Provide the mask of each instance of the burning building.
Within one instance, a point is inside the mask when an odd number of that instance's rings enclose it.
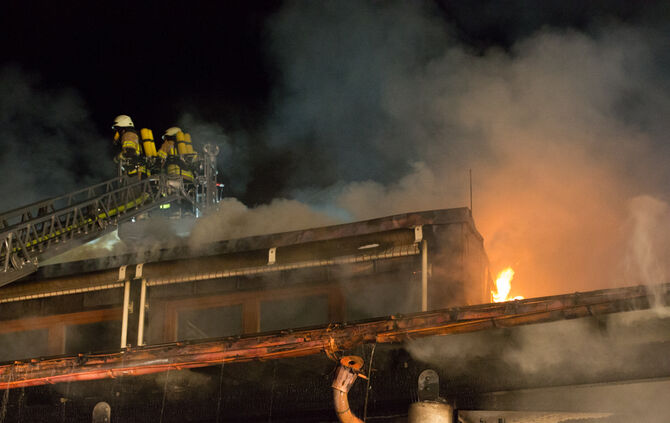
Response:
[[[186,245],[39,267],[34,274],[0,288],[0,386],[3,390],[0,421],[106,421],[185,421],[426,421],[426,413],[441,413],[438,421],[489,422],[553,421],[620,422],[639,414],[640,404],[625,408],[617,398],[645,395],[644,404],[655,404],[654,412],[667,413],[660,392],[668,392],[670,320],[651,298],[664,302],[670,295],[668,285],[656,290],[637,287],[490,304],[493,289],[486,252],[468,208],[402,214],[361,222],[217,242],[197,252]],[[429,408],[411,408],[414,401]]]

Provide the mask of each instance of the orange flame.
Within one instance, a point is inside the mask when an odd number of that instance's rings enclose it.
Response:
[[[495,282],[496,287],[496,291],[491,291],[492,298],[493,302],[503,302],[513,300],[518,300],[525,298],[522,296],[516,296],[512,298],[508,297],[511,290],[511,281],[514,276],[514,272],[512,268],[508,267],[499,273],[497,278]]]

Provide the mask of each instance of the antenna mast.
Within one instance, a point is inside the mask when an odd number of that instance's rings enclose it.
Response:
[[[472,170],[470,167],[469,172],[469,186],[470,200],[470,204],[471,216],[472,214],[473,209],[472,192]]]

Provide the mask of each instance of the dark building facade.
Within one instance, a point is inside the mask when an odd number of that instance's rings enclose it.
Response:
[[[361,358],[360,376],[347,394],[349,411],[365,421],[414,423],[409,409],[422,398],[420,378],[428,368],[440,376],[434,386],[453,412],[451,421],[468,423],[573,422],[588,423],[665,422],[670,409],[664,399],[670,389],[670,312],[670,286],[623,288],[490,304],[491,279],[483,243],[467,208],[405,214],[349,224],[219,242],[195,251],[186,246],[42,267],[33,277],[0,288],[0,394],[0,422],[89,422],[102,404],[110,409],[112,422],[338,422],[331,385],[349,356]]]
[[[194,251],[184,246],[138,254],[46,266],[29,279],[16,282],[0,289],[0,360],[13,360],[52,355],[87,353],[123,347],[248,334],[416,312],[424,310],[487,302],[490,289],[488,262],[481,238],[467,208],[415,213],[329,227],[225,241]]]

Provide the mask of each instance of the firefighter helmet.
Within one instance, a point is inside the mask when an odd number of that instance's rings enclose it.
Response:
[[[113,122],[112,129],[120,128],[133,127],[134,127],[134,125],[131,119],[128,115],[118,115],[114,120],[114,124]]]
[[[172,137],[176,136],[177,133],[181,132],[181,129],[178,127],[169,127],[165,132],[162,137],[164,140],[168,137]]]

